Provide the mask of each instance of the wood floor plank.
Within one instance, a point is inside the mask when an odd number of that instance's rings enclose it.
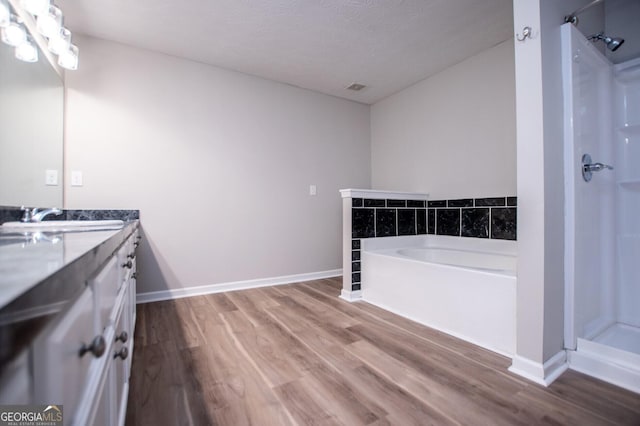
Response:
[[[269,313],[273,318],[279,322],[281,326],[288,329],[304,344],[308,347],[326,363],[330,365],[337,371],[354,368],[361,365],[361,361],[346,350],[344,345],[337,343],[333,336],[325,330],[310,324],[295,314],[285,309],[269,309]]]
[[[640,396],[573,371],[567,372],[547,389],[508,373],[509,359],[362,302],[348,303],[337,297],[341,287],[341,279],[332,278],[302,283],[217,294],[139,305],[126,425],[174,424],[261,425],[466,425],[593,424],[640,425]]]
[[[491,404],[468,397],[453,387],[442,384],[428,375],[424,375],[407,365],[389,355],[369,342],[365,341],[359,341],[347,346],[347,350],[358,357],[372,369],[389,381],[397,385],[423,402],[433,404],[448,415],[453,420],[462,424],[510,424],[510,421],[502,421],[494,408]]]
[[[386,379],[370,368],[366,364],[353,370],[345,376],[366,394],[369,399],[376,401],[382,404],[385,410],[389,412],[389,418],[396,419],[393,424],[404,425],[453,425],[458,424],[450,418],[423,402],[394,383]]]

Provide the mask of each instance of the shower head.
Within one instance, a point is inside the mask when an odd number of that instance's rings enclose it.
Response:
[[[623,38],[616,37],[612,38],[607,36],[602,33],[598,33],[600,34],[595,34],[587,38],[590,40],[595,41],[600,40],[604,42],[609,50],[613,52],[617,50],[624,42]]]

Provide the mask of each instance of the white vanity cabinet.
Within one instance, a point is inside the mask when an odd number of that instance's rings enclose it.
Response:
[[[132,352],[135,315],[135,278],[136,264],[134,243],[138,241],[137,229],[108,260],[90,278],[83,293],[52,327],[51,332],[45,333],[34,343],[34,387],[38,404],[62,404],[64,408],[64,423],[75,425],[123,425],[126,411]]]

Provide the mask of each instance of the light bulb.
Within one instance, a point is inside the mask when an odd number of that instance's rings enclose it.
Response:
[[[10,23],[6,27],[2,28],[1,38],[3,42],[11,46],[17,47],[18,46],[26,41],[27,36],[25,28],[19,23],[18,24],[16,16],[11,16]]]
[[[58,58],[58,64],[63,68],[70,70],[76,70],[78,67],[78,55],[79,51],[76,45],[70,45],[69,49],[61,53]]]
[[[54,36],[50,37],[48,43],[48,50],[55,54],[59,55],[63,52],[69,49],[71,38],[71,33],[67,28],[62,28],[60,32]]]
[[[0,0],[0,28],[3,28],[9,25],[10,21],[10,17],[11,15],[9,6],[7,0]]]
[[[16,58],[26,62],[38,62],[38,50],[31,36],[28,36],[24,43],[21,44],[15,48],[15,56]]]
[[[38,16],[37,21],[37,28],[40,33],[46,37],[50,38],[54,36],[60,32],[62,27],[62,13],[60,9],[55,6],[51,5],[49,9],[48,13],[42,14]]]
[[[50,4],[50,0],[21,0],[20,4],[26,11],[35,16],[40,16],[38,15],[46,14],[49,10]]]

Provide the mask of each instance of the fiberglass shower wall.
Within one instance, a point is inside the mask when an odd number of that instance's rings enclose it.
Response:
[[[565,194],[566,202],[565,277],[566,285],[565,346],[570,349],[576,349],[577,338],[592,339],[616,321],[617,304],[616,299],[615,243],[615,169],[594,173],[591,181],[585,182],[582,175],[582,156],[588,153],[593,161],[615,165],[612,138],[612,70],[610,62],[571,24],[565,24],[562,28],[565,113]]]
[[[564,24],[562,29],[563,79],[565,122],[565,311],[565,341],[570,367],[577,370],[640,393],[640,57],[614,66],[571,24]],[[590,153],[592,163],[601,163],[613,166],[613,170],[605,169],[593,172],[589,182],[583,178],[583,157]]]
[[[617,224],[618,286],[618,322],[640,329],[640,57],[621,64],[614,66],[614,117],[613,121],[614,131],[614,144],[616,148],[617,182],[617,198],[616,203],[618,207]],[[626,349],[640,354],[640,342],[636,342],[636,346]],[[628,345],[633,345],[633,341],[629,341]]]

